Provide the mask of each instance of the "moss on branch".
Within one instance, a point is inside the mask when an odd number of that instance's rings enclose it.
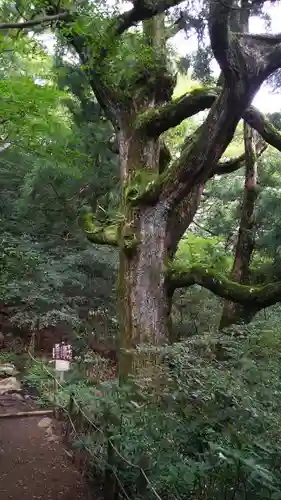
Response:
[[[125,196],[126,200],[132,204],[138,203],[144,196],[145,198],[145,193],[150,191],[158,182],[159,174],[152,171],[140,170],[136,170],[133,179],[129,180],[125,189]]]
[[[281,152],[281,135],[277,129],[270,122],[259,110],[252,106],[246,110],[246,117],[245,119],[249,125],[257,131],[267,143],[274,147]]]
[[[135,127],[147,135],[153,137],[157,137],[167,130],[180,124],[185,119],[199,112],[211,107],[220,92],[220,87],[201,87],[193,90],[170,103],[158,108],[150,109],[142,113],[136,118]],[[279,132],[262,113],[253,106],[250,106],[244,113],[243,118],[250,126],[256,130],[267,143],[281,151],[281,135]]]
[[[200,87],[202,88],[197,88],[166,105],[158,108],[150,109],[140,114],[135,121],[135,127],[144,133],[149,136],[158,136],[170,128],[175,127],[185,119],[205,109],[210,108],[218,94],[218,89],[210,87],[211,88]]]
[[[118,224],[112,224],[104,225],[95,220],[94,215],[89,213],[84,216],[83,221],[83,228],[87,237],[90,242],[102,245],[118,246],[118,231],[119,227]]]
[[[133,225],[125,222],[121,223],[103,224],[96,220],[94,214],[88,212],[83,219],[83,227],[88,240],[92,243],[102,245],[106,245],[118,247],[130,254],[134,252],[139,242]]]
[[[235,282],[224,275],[211,268],[206,268],[202,266],[193,266],[189,268],[185,268],[179,264],[173,263],[168,270],[168,274],[171,291],[180,288],[188,287],[197,284],[211,291],[216,295],[236,303],[256,309],[262,309],[275,304],[281,300],[281,281],[269,283],[259,286],[244,285]]]
[[[152,172],[145,172],[141,171],[137,173],[132,182],[129,182],[125,191],[127,201],[133,205],[144,204],[152,204],[156,202],[161,192],[162,186],[166,180],[167,183],[172,176],[172,168],[169,167],[160,171],[159,175]],[[228,160],[219,162],[211,173],[209,178],[211,178],[215,175],[222,175],[231,173],[243,167],[245,162],[245,155],[243,154],[235,158]],[[259,151],[259,155],[262,153],[265,148]]]
[[[135,204],[155,204],[161,196],[170,198],[175,203],[177,203],[177,197],[182,196],[191,188],[193,182],[198,182],[200,175],[204,178],[205,169],[200,166],[200,153],[201,149],[200,140],[205,141],[205,136],[207,132],[202,129],[205,125],[201,125],[195,132],[186,142],[179,158],[169,165],[167,169],[153,181],[144,185],[140,185],[134,191],[130,199]],[[173,110],[174,104],[169,104],[159,109],[154,110],[150,110],[138,118],[139,122],[144,128],[145,133],[151,132],[157,136],[159,132],[163,131],[171,126],[171,122],[175,125],[180,116],[182,117],[187,115],[187,110],[183,113],[184,106],[177,101]],[[249,119],[249,124],[258,131],[263,138],[270,144],[281,149],[280,135],[277,131],[264,116],[252,107],[245,111],[243,116],[245,120]],[[241,167],[243,160],[242,156],[223,164],[217,164],[208,175],[210,177],[217,173],[229,173]],[[186,177],[189,164],[193,166],[188,177],[189,186]],[[214,98],[214,90],[209,95],[207,91],[202,90],[202,93],[207,92],[208,97]],[[195,167],[196,161],[198,164],[198,171],[197,173]],[[218,106],[225,105],[218,100]],[[205,102],[200,109],[207,106]],[[200,106],[201,97],[197,103]],[[216,109],[212,111],[216,116]],[[266,148],[263,147],[259,154]],[[223,93],[219,99],[223,99]]]

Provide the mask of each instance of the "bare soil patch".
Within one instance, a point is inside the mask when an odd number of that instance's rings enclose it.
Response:
[[[22,418],[1,419],[0,424],[0,500],[92,500],[85,480],[70,461],[59,436],[59,431],[52,436],[46,433],[46,428],[38,426],[43,417],[28,417]]]

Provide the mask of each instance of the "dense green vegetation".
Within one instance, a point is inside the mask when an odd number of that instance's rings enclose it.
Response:
[[[1,304],[9,314],[12,325],[27,331],[52,326],[64,321],[68,328],[80,326],[79,312],[82,308],[84,319],[91,309],[110,308],[109,317],[115,318],[114,306],[110,305],[114,296],[114,274],[118,258],[111,253],[88,244],[79,223],[79,216],[98,203],[102,212],[113,199],[118,177],[116,157],[106,145],[112,133],[109,126],[100,119],[100,109],[93,97],[83,90],[85,82],[78,68],[59,64],[59,60],[44,54],[37,42],[35,46],[39,55],[30,62],[25,56],[24,45],[18,49],[15,71],[8,60],[3,69],[3,88],[2,99],[6,104],[3,126],[3,136],[7,135],[3,143],[9,146],[1,152],[1,220],[2,224],[1,241]],[[34,75],[47,78],[42,86],[34,82]],[[26,106],[22,113],[22,104]]]
[[[91,472],[95,477],[103,477],[107,460],[107,435],[112,436],[115,444],[127,461],[144,467],[149,479],[161,498],[240,499],[280,499],[281,483],[279,466],[281,454],[280,425],[280,356],[281,352],[278,316],[271,316],[271,330],[267,321],[256,322],[255,326],[234,329],[226,335],[210,338],[209,334],[194,335],[190,340],[167,350],[167,355],[174,365],[172,371],[165,368],[150,382],[127,383],[120,388],[113,382],[99,382],[100,373],[110,369],[106,364],[101,365],[96,356],[90,355],[87,360],[94,374],[92,379],[82,377],[81,366],[77,361],[63,389],[57,393],[57,404],[67,407],[70,395],[74,394],[76,399],[90,418],[102,431],[81,431],[74,439],[73,446],[89,451],[92,457]],[[139,470],[125,463],[117,455],[115,463],[119,476],[130,498],[142,498],[138,484]],[[52,380],[40,366],[35,364],[29,369],[28,382],[38,387],[45,402],[51,397]],[[155,495],[147,490],[144,497],[154,499]]]
[[[281,235],[280,216],[281,166],[280,113],[264,116],[248,106],[263,80],[279,68],[280,39],[261,39],[273,47],[274,59],[267,46],[266,72],[247,59],[247,50],[239,52],[247,37],[224,34],[220,21],[234,32],[245,32],[249,17],[267,21],[267,6],[261,1],[226,2],[155,2],[155,10],[146,2],[135,2],[132,10],[119,15],[120,5],[106,2],[13,1],[0,1],[1,24],[0,79],[0,212],[1,216],[0,253],[1,275],[0,281],[1,327],[7,345],[1,358],[17,362],[17,337],[26,348],[34,337],[37,356],[41,347],[48,358],[52,343],[66,333],[75,348],[75,361],[63,388],[57,391],[55,404],[67,409],[71,393],[102,433],[80,428],[73,444],[92,453],[91,474],[96,478],[107,473],[108,436],[128,463],[115,456],[114,469],[125,490],[119,497],[155,499],[154,487],[161,499],[224,500],[281,499],[280,452],[280,365]],[[52,399],[53,380],[40,363],[23,356],[25,382],[39,389],[42,405]],[[199,43],[193,52],[182,58],[170,44],[173,34],[185,32],[184,44],[194,35]],[[111,362],[96,353],[118,357],[119,379]],[[221,67],[223,82],[211,69],[215,58]],[[139,466],[144,468],[150,487],[139,478]],[[53,39],[54,47],[44,45],[43,32]],[[278,88],[280,77],[277,70],[271,83]],[[223,43],[232,55],[224,60]],[[258,66],[261,48],[258,44],[255,49]],[[243,73],[243,60],[248,66],[248,76]],[[238,76],[248,82],[241,88]]]

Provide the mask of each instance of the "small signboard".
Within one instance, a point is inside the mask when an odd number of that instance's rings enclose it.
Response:
[[[66,343],[67,342],[56,343],[53,349],[53,359],[55,362],[55,370],[58,372],[60,380],[63,381],[64,379],[64,372],[69,371],[70,367],[70,363],[72,360],[72,347],[71,345]]]

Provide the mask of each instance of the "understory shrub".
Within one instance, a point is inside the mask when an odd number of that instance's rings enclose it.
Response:
[[[104,472],[107,455],[107,439],[109,435],[119,454],[114,455],[114,468],[123,486],[131,498],[155,499],[151,485],[156,489],[161,498],[166,499],[238,500],[281,499],[281,476],[280,472],[281,454],[280,422],[281,416],[281,372],[280,368],[281,342],[279,332],[251,327],[236,327],[225,334],[212,339],[209,335],[190,338],[184,342],[164,349],[165,362],[161,366],[159,381],[161,391],[157,389],[158,378],[150,385],[131,379],[121,386],[114,379],[99,384],[96,379],[84,378],[75,373],[75,369],[56,396],[59,403],[66,406],[71,392],[100,432],[93,428],[76,436],[76,445],[87,450],[92,456],[93,474]],[[138,466],[142,467],[151,484],[145,488],[141,472]]]

